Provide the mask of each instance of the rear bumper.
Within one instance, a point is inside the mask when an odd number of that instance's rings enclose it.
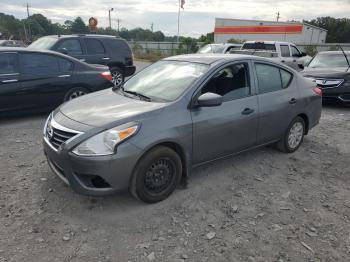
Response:
[[[124,69],[125,77],[127,77],[133,75],[136,71],[136,67],[134,66],[125,66]]]
[[[74,154],[64,148],[61,150],[56,150],[50,146],[49,142],[45,138],[43,144],[44,148],[44,152],[47,158],[48,163],[53,172],[65,183],[71,187],[74,191],[80,194],[92,196],[102,196],[112,194],[118,191],[123,191],[128,189],[131,176],[134,168],[141,153],[141,151],[133,145],[126,143],[121,144],[117,154],[109,156],[87,157],[81,157]]]

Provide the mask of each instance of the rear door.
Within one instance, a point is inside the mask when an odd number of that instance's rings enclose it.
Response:
[[[281,62],[284,63],[294,69],[296,69],[295,66],[295,64],[293,62],[293,58],[291,57],[291,53],[290,49],[289,44],[281,44],[279,45],[280,49],[281,57]]]
[[[57,106],[62,101],[58,102],[58,95],[64,91],[71,80],[70,72],[60,72],[60,62],[57,56],[50,54],[31,52],[25,52],[20,55],[21,67],[21,71],[22,73],[20,78],[21,94],[27,96],[31,108],[52,108]]]
[[[26,106],[27,101],[26,97],[20,95],[20,88],[19,79],[20,75],[18,57],[18,52],[2,52],[0,55],[0,112],[11,110],[14,110],[27,107]]]
[[[255,62],[255,67],[256,79],[258,87],[259,117],[258,140],[258,144],[265,144],[274,141],[279,140],[296,114],[296,106],[299,102],[299,93],[296,80],[291,72],[268,62]]]
[[[87,63],[94,64],[101,64],[106,65],[111,58],[106,54],[106,51],[103,44],[101,40],[90,38],[85,38],[83,41],[85,42],[86,52],[86,56],[85,58]]]
[[[192,109],[191,112],[193,124],[193,159],[196,164],[207,161],[249,148],[256,145],[258,120],[258,103],[252,83],[251,78],[250,61],[242,61],[220,68],[216,73],[200,90],[196,97],[209,92],[218,94],[223,96],[223,105],[216,107],[201,107]]]

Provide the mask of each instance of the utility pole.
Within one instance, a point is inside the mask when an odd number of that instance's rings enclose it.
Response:
[[[179,0],[178,16],[178,21],[177,36],[177,42],[179,42],[180,27],[180,18],[181,4],[181,0]]]
[[[31,37],[31,32],[30,21],[29,16],[30,18],[29,8],[29,4],[27,3],[26,7],[27,11],[27,15],[28,27],[28,39],[31,43],[32,38]]]
[[[113,12],[114,8],[110,8],[108,12],[109,12],[109,29],[111,30],[112,29],[111,24],[111,12],[112,10]]]
[[[152,21],[151,26],[151,31],[153,32],[154,27],[154,23]]]
[[[121,20],[119,19],[117,19],[117,23],[118,33],[120,30],[120,24]]]
[[[280,16],[280,12],[279,11],[275,14],[277,14],[277,22],[279,22]]]

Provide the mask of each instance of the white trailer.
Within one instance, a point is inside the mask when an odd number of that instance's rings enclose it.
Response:
[[[216,18],[215,24],[214,37],[215,43],[225,43],[230,39],[237,39],[243,41],[253,41],[257,40],[262,41],[270,41],[291,42],[297,45],[311,45],[324,44],[326,40],[327,30],[306,23],[294,22],[279,22],[256,20],[227,19],[223,18]]]

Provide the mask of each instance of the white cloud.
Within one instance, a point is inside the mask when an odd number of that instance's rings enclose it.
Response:
[[[244,19],[258,19],[275,20],[277,10],[281,13],[281,20],[293,20],[311,19],[321,16],[349,17],[350,9],[350,0],[311,0],[307,1],[303,0],[254,0],[237,1],[229,0],[186,0],[185,10],[181,12],[181,34],[191,36],[195,36],[212,31],[214,27],[215,17],[241,18]],[[60,22],[80,16],[86,21],[92,16],[97,17],[101,26],[108,26],[108,9],[112,7],[116,10],[112,12],[113,27],[116,27],[116,19],[121,19],[121,26],[129,28],[139,27],[148,28],[154,22],[154,29],[168,32],[168,34],[175,35],[177,30],[177,20],[178,0],[131,0],[127,1],[117,0],[113,1],[107,0],[100,1],[96,0],[85,1],[79,0],[64,0],[58,1],[46,0],[32,0],[30,3],[30,9],[31,13],[41,13],[50,19],[55,22]],[[26,13],[25,6],[27,1],[21,0],[2,0],[1,8],[1,12],[14,15],[21,18],[25,17]]]

